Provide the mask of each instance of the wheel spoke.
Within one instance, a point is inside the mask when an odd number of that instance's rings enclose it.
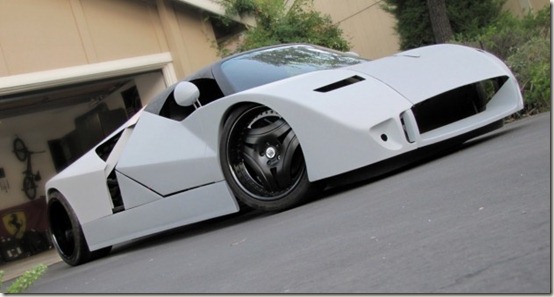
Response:
[[[245,146],[242,154],[244,161],[250,169],[252,169],[256,177],[251,177],[261,184],[267,190],[272,191],[276,189],[277,185],[272,173],[271,168],[264,163],[264,158],[258,155],[255,150],[249,147]]]
[[[258,182],[262,183],[266,189],[273,191],[282,190],[288,188],[293,182],[292,170],[294,154],[299,145],[297,138],[295,133],[289,133],[292,131],[289,125],[284,120],[280,119],[264,127],[252,129],[248,131],[244,141],[245,143],[243,155],[245,161],[258,177]],[[268,163],[268,159],[258,153],[263,152],[264,146],[267,142],[280,143],[281,158],[278,162]]]
[[[67,229],[69,230],[65,230],[64,235],[64,240],[67,242],[73,242],[73,234],[71,229]]]
[[[293,181],[293,177],[292,168],[294,162],[294,156],[296,151],[299,147],[299,141],[294,133],[288,133],[282,143],[281,148],[281,159],[277,166],[277,172],[276,176],[278,180],[278,184],[282,187],[287,187],[291,185]]]
[[[290,126],[282,119],[278,119],[278,120],[266,126],[259,128],[254,128],[249,130],[245,138],[244,142],[251,145],[257,146],[266,142],[270,140],[276,140],[280,138],[284,135],[290,130]]]

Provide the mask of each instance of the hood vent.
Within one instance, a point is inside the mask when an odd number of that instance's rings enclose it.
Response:
[[[336,82],[319,88],[314,90],[314,91],[318,92],[325,93],[350,85],[354,84],[361,81],[362,81],[366,80],[362,77],[356,75],[351,77],[350,77]]]

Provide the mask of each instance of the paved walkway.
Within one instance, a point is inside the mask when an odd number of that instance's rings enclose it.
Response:
[[[26,271],[30,269],[39,264],[44,264],[48,266],[55,263],[62,261],[55,249],[50,249],[50,250],[19,260],[14,261],[5,263],[0,266],[0,270],[4,271],[4,275],[3,280],[5,282],[15,278],[21,275]]]

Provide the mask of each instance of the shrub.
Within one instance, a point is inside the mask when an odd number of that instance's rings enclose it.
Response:
[[[312,0],[296,0],[289,6],[285,0],[219,0],[226,9],[227,19],[234,15],[249,15],[255,18],[257,23],[255,27],[248,27],[244,33],[242,40],[234,52],[239,52],[260,47],[283,43],[301,43],[305,42],[323,46],[342,51],[347,51],[350,47],[349,42],[342,37],[342,31],[337,24],[334,24],[328,15],[324,15],[313,9],[313,5]],[[221,51],[227,55],[232,52]],[[230,21],[227,21],[223,24],[228,24]]]
[[[460,43],[481,48],[494,54],[505,61],[518,79],[525,102],[525,109],[520,113],[525,114],[532,114],[549,110],[551,106],[550,99],[551,92],[550,87],[551,83],[550,60],[550,7],[546,6],[536,13],[529,12],[522,18],[518,18],[507,12],[503,13],[497,20],[486,27],[478,35],[472,36],[460,34],[456,35],[454,42]]]
[[[551,109],[551,89],[550,46],[550,40],[539,36],[535,36],[530,40],[526,42],[521,46],[508,58],[507,63],[514,72],[519,82],[526,104],[525,113],[532,114]]]
[[[39,264],[16,279],[7,289],[6,293],[10,294],[21,293],[33,284],[37,280],[43,275],[47,268],[47,266],[43,264]],[[0,286],[2,285],[1,280],[4,274],[4,271],[0,271]]]
[[[385,11],[393,15],[397,21],[395,29],[400,39],[400,45],[401,49],[408,49],[436,43],[433,33],[426,0],[384,0],[381,6]],[[506,0],[457,0],[455,1],[446,1],[447,14],[453,31],[456,34],[473,37],[480,33],[480,28],[485,27],[496,19],[500,14],[502,6]]]

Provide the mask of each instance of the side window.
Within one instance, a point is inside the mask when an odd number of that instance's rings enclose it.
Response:
[[[206,105],[224,96],[222,92],[216,82],[212,79],[198,79],[190,82],[194,83],[197,86],[200,92],[199,100],[202,105]],[[188,115],[192,114],[196,109],[192,106],[184,107],[177,104],[175,100],[172,92],[167,99],[160,111],[160,115],[174,120],[181,121],[185,119]]]
[[[198,87],[200,92],[200,96],[199,100],[202,105],[206,105],[213,101],[225,97],[224,96],[221,90],[214,79],[198,79],[198,80],[191,81]]]
[[[191,114],[196,109],[192,106],[184,107],[177,104],[174,98],[173,91],[167,99],[161,109],[159,114],[164,117],[172,119],[177,121],[181,121]]]

